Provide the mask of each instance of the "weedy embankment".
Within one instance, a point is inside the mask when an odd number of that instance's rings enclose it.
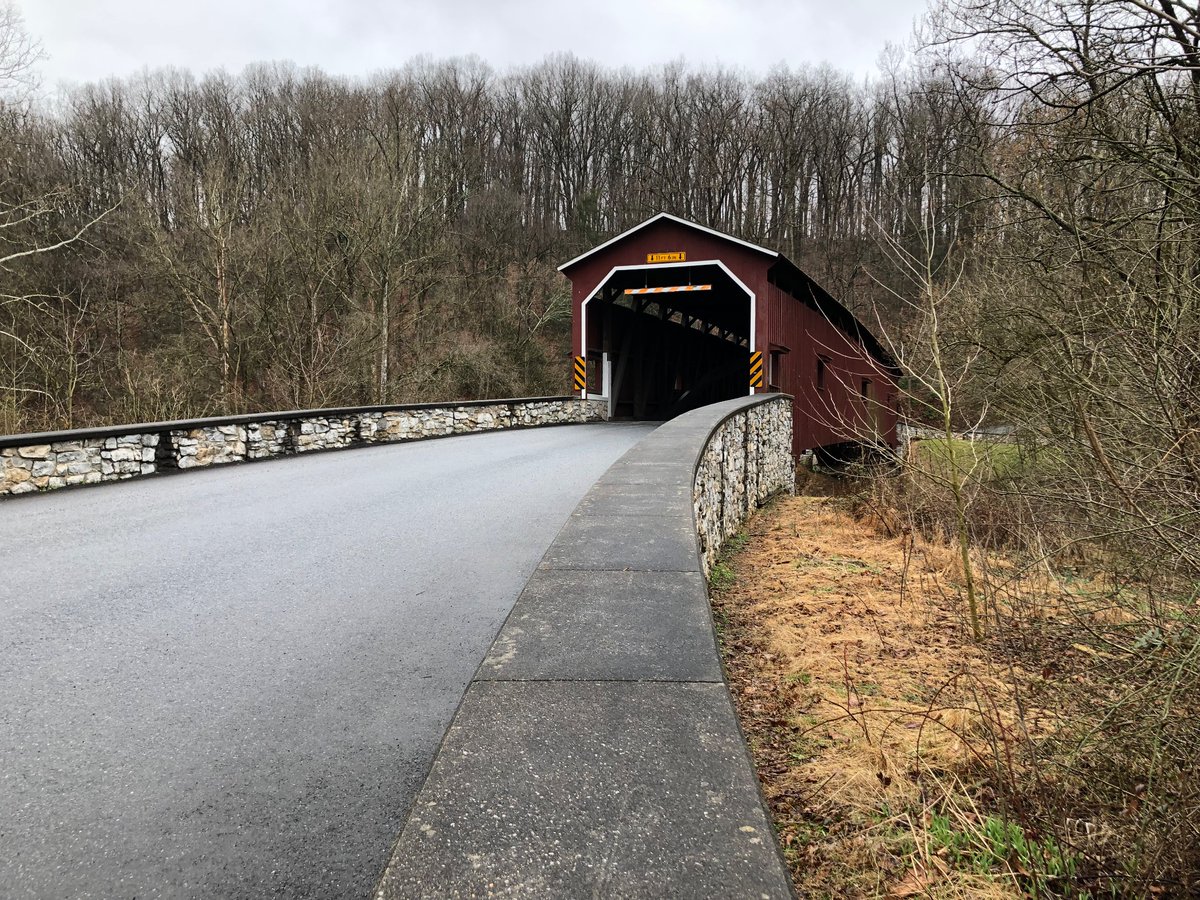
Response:
[[[1194,717],[1195,629],[1180,622],[1148,630],[1150,593],[1114,577],[1105,557],[1076,547],[1070,555],[1037,554],[979,529],[972,563],[984,587],[986,635],[974,641],[963,601],[961,559],[946,530],[938,530],[940,497],[916,473],[838,482],[808,480],[797,497],[780,500],[753,518],[728,548],[712,577],[714,612],[731,690],[800,896],[981,897],[1190,896],[1200,883],[1200,812],[1195,761],[1200,739]],[[998,532],[1006,515],[975,495],[977,519]]]

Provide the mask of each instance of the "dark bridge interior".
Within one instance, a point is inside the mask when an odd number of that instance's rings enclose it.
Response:
[[[589,394],[611,393],[613,418],[665,420],[706,404],[749,394],[748,382],[751,312],[749,295],[717,265],[671,266],[615,272],[586,306]]]

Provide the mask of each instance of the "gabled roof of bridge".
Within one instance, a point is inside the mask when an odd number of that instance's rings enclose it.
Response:
[[[786,256],[778,252],[665,212],[661,212],[558,267],[558,272],[564,272],[581,262],[660,221],[667,221],[732,243],[764,255],[768,258],[769,278],[788,295],[814,309],[842,331],[859,339],[870,354],[898,376],[903,372],[890,352],[852,312],[835,299],[810,276]]]
[[[569,268],[636,233],[660,221],[666,220],[730,242],[763,254],[773,259],[781,255],[777,252],[665,212],[661,212],[620,234],[559,266],[558,271],[563,272]]]

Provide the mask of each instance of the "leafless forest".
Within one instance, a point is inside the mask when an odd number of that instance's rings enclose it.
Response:
[[[919,48],[863,82],[797,61],[762,78],[682,64],[632,73],[560,56],[524,71],[496,72],[480,61],[415,61],[363,83],[275,64],[232,75],[169,71],[83,87],[51,102],[22,89],[36,62],[12,15],[0,23],[0,398],[0,432],[277,408],[563,392],[568,384],[568,296],[555,264],[664,209],[786,252],[878,331],[905,366],[907,414],[946,431],[948,463],[922,492],[882,487],[913,528],[942,533],[961,549],[965,605],[976,640],[999,640],[1017,653],[1034,634],[1058,633],[1021,606],[1014,578],[987,569],[988,552],[1018,552],[1030,571],[1101,570],[1105,588],[1056,614],[1071,626],[1060,649],[1086,642],[1119,677],[1055,701],[1079,714],[1048,743],[1029,731],[995,738],[1028,765],[998,780],[1029,801],[1009,806],[1072,846],[1087,810],[1112,809],[1113,846],[1083,852],[1096,891],[1195,887],[1178,873],[1200,872],[1200,731],[1192,714],[1200,672],[1200,27],[1196,3],[1166,0],[941,0],[924,26]],[[1020,465],[960,459],[949,434],[980,423],[1015,427]]]
[[[0,428],[7,431],[265,408],[563,392],[568,383],[567,297],[555,264],[663,209],[780,248],[860,309],[880,294],[872,274],[893,278],[878,249],[881,234],[908,245],[926,217],[936,221],[939,251],[974,224],[981,185],[950,175],[975,168],[981,138],[939,76],[905,72],[864,87],[831,70],[781,70],[761,80],[677,65],[639,74],[617,73],[568,56],[522,71],[498,74],[479,61],[420,61],[362,84],[283,65],[263,65],[235,75],[170,71],[80,88],[54,104],[9,103],[2,113],[4,252],[48,246],[84,231],[68,248],[8,261],[4,293],[22,298],[3,309]]]

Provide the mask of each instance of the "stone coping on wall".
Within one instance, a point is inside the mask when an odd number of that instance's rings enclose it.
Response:
[[[793,488],[791,397],[774,393],[714,404],[667,422],[629,451],[598,480],[568,519],[527,584],[464,695],[376,889],[379,900],[415,897],[790,897],[791,887],[724,680],[714,636],[705,574],[722,540],[773,493]]]
[[[124,436],[133,434],[160,433],[175,430],[188,430],[225,425],[244,425],[281,420],[285,421],[316,417],[335,417],[392,411],[412,411],[496,405],[529,404],[580,400],[575,396],[550,396],[541,397],[464,400],[409,404],[374,405],[309,409],[255,413],[177,420],[7,435],[0,435],[0,449],[31,445]]]
[[[422,439],[491,430],[600,421],[607,417],[607,403],[573,397],[545,397],[424,404],[305,410],[140,424],[0,437],[0,498],[61,488],[320,451]]]

